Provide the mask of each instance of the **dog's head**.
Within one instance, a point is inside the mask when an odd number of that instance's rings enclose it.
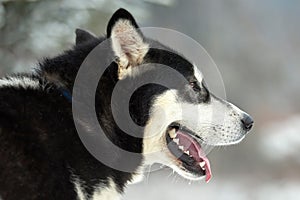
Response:
[[[132,120],[137,124],[144,127],[143,152],[145,164],[161,163],[170,167],[184,177],[193,180],[197,180],[205,176],[207,181],[211,178],[210,162],[206,156],[205,148],[207,145],[214,146],[229,145],[239,143],[249,131],[253,125],[253,121],[250,116],[232,104],[213,95],[206,86],[203,76],[196,67],[181,55],[162,45],[155,41],[145,38],[142,33],[138,28],[137,24],[131,14],[123,9],[119,9],[112,17],[108,24],[107,31],[107,37],[111,39],[111,45],[116,57],[116,62],[118,65],[118,77],[119,81],[130,81],[133,83],[148,73],[156,74],[156,78],[163,80],[168,79],[177,79],[174,77],[160,74],[161,65],[165,65],[174,70],[184,77],[184,81],[180,81],[176,82],[176,87],[167,87],[157,84],[146,84],[138,89],[132,94],[129,107],[129,110]],[[78,35],[79,41],[93,36],[81,31]]]

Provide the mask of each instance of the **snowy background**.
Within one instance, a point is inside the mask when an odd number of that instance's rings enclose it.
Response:
[[[214,60],[222,73],[228,99],[250,113],[255,118],[255,127],[251,134],[241,144],[230,147],[214,149],[209,155],[212,165],[214,177],[208,185],[203,182],[191,182],[182,179],[167,168],[147,175],[142,183],[128,187],[124,200],[139,200],[162,199],[182,200],[187,198],[213,200],[263,200],[267,199],[278,200],[292,200],[300,198],[300,64],[299,56],[300,52],[300,1],[296,0],[251,0],[208,0],[89,0],[27,0],[0,0],[0,76],[13,72],[27,71],[36,65],[37,61],[46,56],[52,56],[73,45],[75,38],[74,30],[78,27],[85,28],[99,35],[104,33],[107,21],[113,12],[120,7],[126,8],[134,15],[141,26],[165,27],[179,31],[188,35],[200,43],[208,52]]]

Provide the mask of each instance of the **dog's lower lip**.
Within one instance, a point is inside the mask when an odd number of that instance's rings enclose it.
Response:
[[[206,182],[210,181],[211,176],[211,172],[209,160],[205,155],[203,150],[202,150],[201,146],[193,137],[189,135],[190,132],[183,128],[177,123],[172,123],[169,127],[167,133],[167,139],[168,147],[170,151],[176,158],[182,162],[182,166],[187,170],[193,173],[200,175],[206,175]]]

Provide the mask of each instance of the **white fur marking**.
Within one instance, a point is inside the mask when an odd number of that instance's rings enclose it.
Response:
[[[108,185],[109,186],[103,187],[103,185],[100,185],[97,190],[96,190],[92,196],[92,200],[119,200],[121,196],[121,195],[116,186],[114,182],[111,178],[109,178]]]
[[[127,182],[127,184],[135,184],[141,182],[144,178],[144,167],[142,164],[135,172],[132,177],[132,180]]]
[[[77,194],[77,200],[87,200],[87,199],[81,186],[83,184],[79,177],[75,175],[72,171],[70,171],[72,175],[71,176],[71,181],[72,181],[74,185],[74,189]]]
[[[76,192],[78,197],[78,200],[86,200],[86,196],[84,194],[82,190],[81,185],[79,180],[75,180],[77,181],[74,181],[75,189]]]
[[[131,181],[128,181],[127,184],[131,184],[129,185],[140,183],[142,180],[143,182],[144,176],[143,171],[142,173],[134,174]]]
[[[203,75],[197,67],[196,65],[192,65],[194,66],[194,74],[197,80],[201,83],[203,79]]]
[[[0,79],[0,87],[6,87],[8,86],[20,88],[30,88],[37,89],[39,86],[39,82],[36,80],[26,77],[25,77],[19,76],[21,77],[8,77]]]
[[[105,185],[101,183],[96,187],[91,197],[91,200],[119,200],[121,196],[121,195],[116,186],[114,182],[110,177],[108,180],[108,185]],[[88,199],[83,189],[82,188],[82,183],[79,178],[73,175],[73,178],[74,188],[77,194],[77,199],[80,200],[86,200]]]

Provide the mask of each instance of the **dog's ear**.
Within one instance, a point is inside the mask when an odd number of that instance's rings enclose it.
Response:
[[[96,36],[89,32],[85,30],[77,28],[75,32],[76,36],[76,45],[78,45],[86,42],[92,40],[96,40],[97,38]]]
[[[118,69],[118,75],[119,79],[122,79],[128,75],[132,69],[134,67],[142,63],[144,57],[148,51],[149,46],[144,40],[144,38],[136,22],[131,14],[127,11],[123,9],[119,9],[114,13],[109,22],[107,28],[107,37],[111,39],[112,44],[112,48],[118,60],[117,61],[119,66]]]

